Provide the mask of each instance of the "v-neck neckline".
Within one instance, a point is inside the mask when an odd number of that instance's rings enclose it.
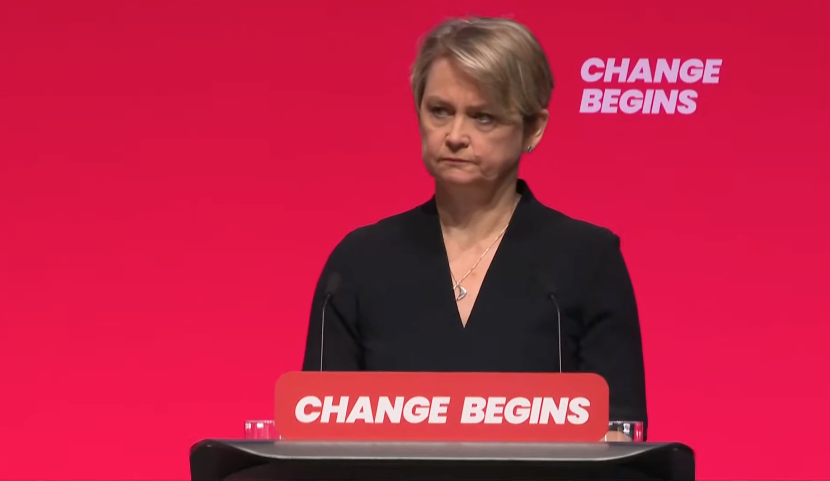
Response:
[[[431,217],[431,236],[436,244],[442,271],[440,282],[441,284],[442,300],[441,305],[452,309],[453,315],[449,316],[455,322],[454,330],[464,333],[469,331],[476,326],[474,318],[478,319],[478,312],[485,307],[488,300],[490,286],[494,281],[493,277],[500,275],[502,267],[502,259],[506,254],[502,251],[509,250],[515,242],[516,232],[520,228],[522,216],[527,208],[534,198],[527,185],[523,180],[519,179],[516,190],[521,196],[498,246],[484,275],[477,295],[465,324],[459,311],[456,299],[456,292],[452,288],[452,273],[447,250],[444,240],[434,196],[430,200],[425,206]]]
[[[493,256],[482,277],[482,280],[475,298],[470,309],[469,314],[465,324],[458,307],[458,301],[456,301],[456,292],[451,288],[453,284],[452,279],[452,273],[448,255],[442,233],[441,245],[443,246],[442,253],[445,260],[446,271],[445,276],[444,283],[449,280],[449,287],[448,291],[452,304],[455,320],[463,332],[468,332],[472,325],[473,326],[472,322],[476,313],[480,308],[480,304],[486,301],[487,287],[490,283],[494,269],[498,269],[500,265],[499,260],[504,247],[509,245],[508,238],[513,222],[513,216],[502,236],[498,246],[496,246]],[[516,212],[512,214],[515,216]]]

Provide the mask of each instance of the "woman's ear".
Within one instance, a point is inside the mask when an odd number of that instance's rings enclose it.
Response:
[[[549,119],[549,112],[547,109],[543,109],[526,123],[526,131],[525,150],[528,152],[532,151],[541,141],[546,129]]]

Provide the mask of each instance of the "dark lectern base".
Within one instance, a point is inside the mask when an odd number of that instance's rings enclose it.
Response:
[[[695,468],[693,451],[680,443],[588,443],[584,444],[560,443],[410,443],[251,441],[229,441],[207,440],[198,443],[191,449],[191,472],[193,481],[244,481],[263,480],[286,481],[461,481],[652,480],[693,480]]]
[[[603,468],[593,467],[588,469],[584,468],[558,468],[553,472],[549,472],[545,480],[567,480],[572,481],[595,480],[659,481],[664,478],[656,478],[632,468],[624,466],[616,466]],[[276,465],[271,463],[242,470],[227,477],[223,481],[265,481],[284,480],[287,474]],[[435,477],[427,476],[421,476],[404,466],[392,468],[392,471],[375,470],[373,474],[376,479],[415,481],[435,481]],[[465,470],[461,473],[448,470],[444,473],[446,481],[487,481],[494,480],[517,481],[524,479],[512,475],[508,477],[495,475],[491,470],[473,478],[467,477],[474,473]],[[298,478],[292,477],[292,481]]]

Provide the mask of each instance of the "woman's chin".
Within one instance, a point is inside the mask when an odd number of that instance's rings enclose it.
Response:
[[[444,184],[461,185],[467,185],[481,182],[483,180],[480,174],[476,172],[466,172],[459,169],[453,169],[449,170],[438,171],[434,176],[436,180]]]

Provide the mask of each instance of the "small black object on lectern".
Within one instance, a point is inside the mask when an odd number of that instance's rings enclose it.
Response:
[[[695,480],[695,461],[692,449],[680,443],[542,443],[424,442],[345,442],[230,440],[203,440],[192,446],[190,455],[191,477],[193,481],[246,480],[305,481],[467,481],[642,480]]]

